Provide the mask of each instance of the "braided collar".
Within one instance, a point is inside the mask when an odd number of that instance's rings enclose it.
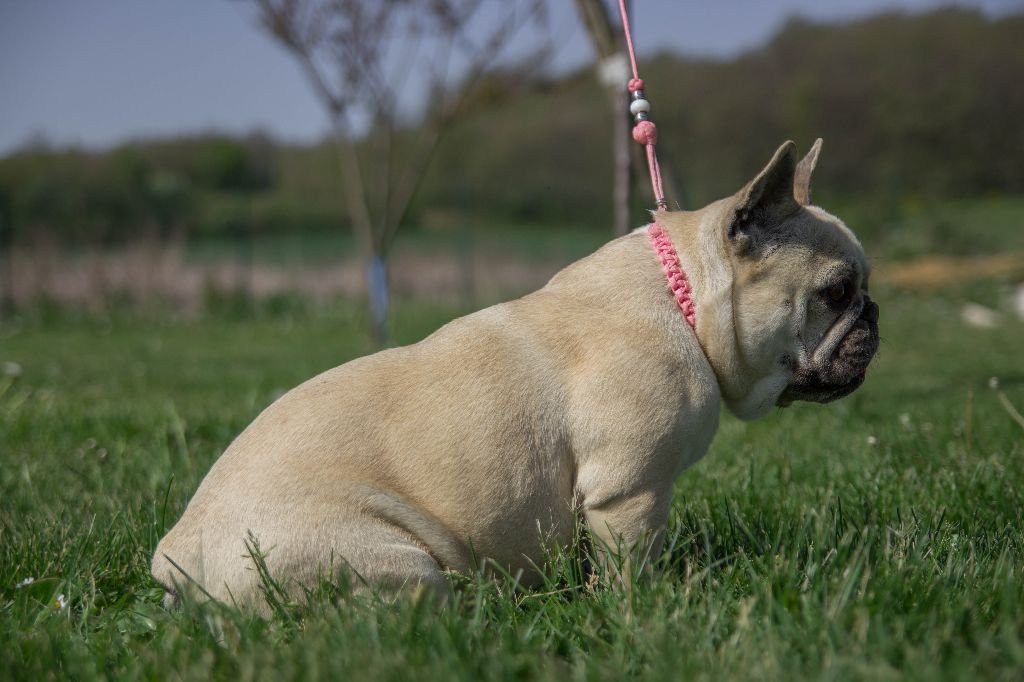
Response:
[[[692,329],[696,330],[696,319],[692,288],[688,279],[682,268],[678,255],[667,232],[658,223],[650,223],[646,229],[653,248],[658,257],[670,289],[682,314]]]

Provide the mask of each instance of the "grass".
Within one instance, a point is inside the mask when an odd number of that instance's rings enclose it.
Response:
[[[1024,517],[1024,432],[1002,401],[1024,408],[1023,323],[1009,322],[994,330],[966,329],[957,318],[957,295],[923,296],[881,291],[884,346],[864,389],[830,406],[798,405],[749,425],[726,417],[708,457],[678,480],[667,551],[656,576],[630,592],[587,588],[575,556],[557,555],[545,589],[517,593],[507,584],[469,575],[449,608],[439,613],[414,600],[374,604],[340,590],[319,590],[307,605],[281,604],[269,622],[217,606],[165,612],[147,566],[156,541],[179,515],[207,469],[234,435],[283,390],[314,374],[367,351],[362,313],[341,305],[325,308],[286,305],[228,309],[192,321],[128,313],[80,316],[35,312],[4,323],[0,330],[0,363],[8,362],[0,382],[0,678],[297,679],[752,679],[1021,679],[1024,674]],[[396,335],[403,344],[422,337],[457,312],[407,304],[399,307]],[[976,300],[997,299],[997,288],[983,284],[970,291]]]
[[[869,254],[885,254],[886,261],[900,261],[939,255],[958,257],[1024,251],[1024,230],[1019,229],[1024,213],[1024,198],[1011,195],[962,199],[930,200],[909,198],[865,201],[839,197],[822,202],[848,223],[863,240]],[[610,225],[547,225],[501,224],[454,218],[448,224],[401,230],[395,244],[395,256],[473,252],[504,255],[527,260],[573,261],[593,251],[605,242]],[[358,253],[352,234],[339,230],[313,230],[261,233],[240,240],[238,234],[196,235],[187,242],[188,262],[205,263],[241,260],[263,265],[288,266],[328,265]]]
[[[844,219],[863,241],[869,254],[884,254],[886,261],[901,261],[924,257],[945,256],[960,257],[1024,251],[1024,231],[1019,229],[1024,211],[1024,198],[1008,195],[938,200],[921,197],[883,198],[872,195],[869,201],[838,198],[834,202],[827,199],[821,204]]]
[[[549,260],[570,262],[591,253],[605,243],[608,237],[607,226],[559,226],[486,223],[482,225],[460,222],[440,228],[426,229],[405,229],[399,233],[392,252],[394,256],[423,256],[461,254],[476,252],[509,256],[523,260]],[[259,234],[241,240],[235,235],[201,235],[188,239],[186,257],[191,263],[215,263],[233,260],[247,260],[256,264],[279,266],[319,266],[336,264],[340,260],[359,257],[358,247],[352,233],[339,230],[317,230]]]

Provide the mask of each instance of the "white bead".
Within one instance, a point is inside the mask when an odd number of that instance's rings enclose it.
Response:
[[[633,101],[630,105],[630,110],[631,114],[635,115],[641,112],[650,112],[650,106],[649,102],[645,99],[638,99]]]

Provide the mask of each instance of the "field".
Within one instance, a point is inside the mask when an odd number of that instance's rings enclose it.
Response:
[[[341,298],[365,298],[364,262],[351,234],[333,225],[329,228],[244,234],[192,235],[187,238],[161,241],[141,236],[133,242],[107,245],[24,245],[4,254],[11,268],[0,281],[0,295],[8,296],[20,307],[30,307],[41,300],[67,308],[104,309],[111,299],[149,307],[159,302],[193,310],[205,307],[211,297],[231,297],[243,293],[258,298],[299,297],[323,301]],[[450,215],[447,222],[412,225],[403,231],[390,254],[392,289],[397,297],[424,299],[468,309],[493,301],[515,297],[542,286],[558,268],[597,249],[609,234],[604,224],[562,224],[456,219]],[[1024,230],[1019,229],[1024,211],[1024,196],[996,196],[928,201],[910,198],[872,202],[841,200],[822,202],[852,225],[885,275],[921,280],[903,264],[945,258],[964,259],[962,265],[978,274],[1024,279]],[[932,277],[939,285],[963,276],[931,261]],[[979,260],[995,256],[1003,262],[998,268]]]
[[[147,566],[157,539],[177,518],[211,463],[239,430],[282,391],[317,372],[368,351],[362,312],[342,304],[316,305],[288,301],[216,307],[194,318],[125,311],[79,314],[38,308],[0,325],[0,678],[295,679],[447,680],[452,679],[957,679],[1020,680],[1024,675],[1024,425],[1014,411],[1024,410],[1024,323],[1005,318],[997,329],[968,329],[957,314],[967,296],[993,306],[1004,294],[994,282],[983,282],[929,295],[882,289],[882,349],[865,386],[856,395],[830,406],[798,405],[748,425],[726,416],[710,454],[678,480],[668,546],[655,577],[627,591],[588,587],[577,556],[554,555],[549,586],[528,592],[478,576],[460,578],[455,600],[440,614],[408,599],[382,604],[324,588],[306,604],[277,604],[270,622],[214,606],[165,612]],[[397,342],[414,342],[461,311],[405,302],[397,310]]]

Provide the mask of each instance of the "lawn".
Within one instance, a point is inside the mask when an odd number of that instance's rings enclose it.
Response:
[[[667,548],[656,576],[630,591],[587,588],[574,555],[555,556],[549,586],[531,593],[475,575],[461,579],[455,600],[440,613],[408,600],[385,604],[321,589],[309,604],[283,605],[269,622],[215,606],[166,612],[147,568],[156,541],[178,516],[209,466],[236,433],[281,392],[315,373],[368,351],[363,314],[345,305],[318,307],[288,303],[228,307],[192,319],[128,312],[79,315],[38,310],[2,323],[0,342],[0,678],[292,679],[723,679],[1021,679],[1024,675],[1024,431],[1005,404],[1024,410],[1024,323],[1005,320],[997,329],[967,329],[957,315],[963,293],[917,294],[881,290],[883,345],[866,385],[851,397],[830,406],[798,405],[748,425],[726,416],[708,457],[679,479]],[[406,303],[398,306],[396,336],[402,344],[421,338],[458,312]],[[1000,294],[993,283],[972,286],[971,297],[992,305]]]

